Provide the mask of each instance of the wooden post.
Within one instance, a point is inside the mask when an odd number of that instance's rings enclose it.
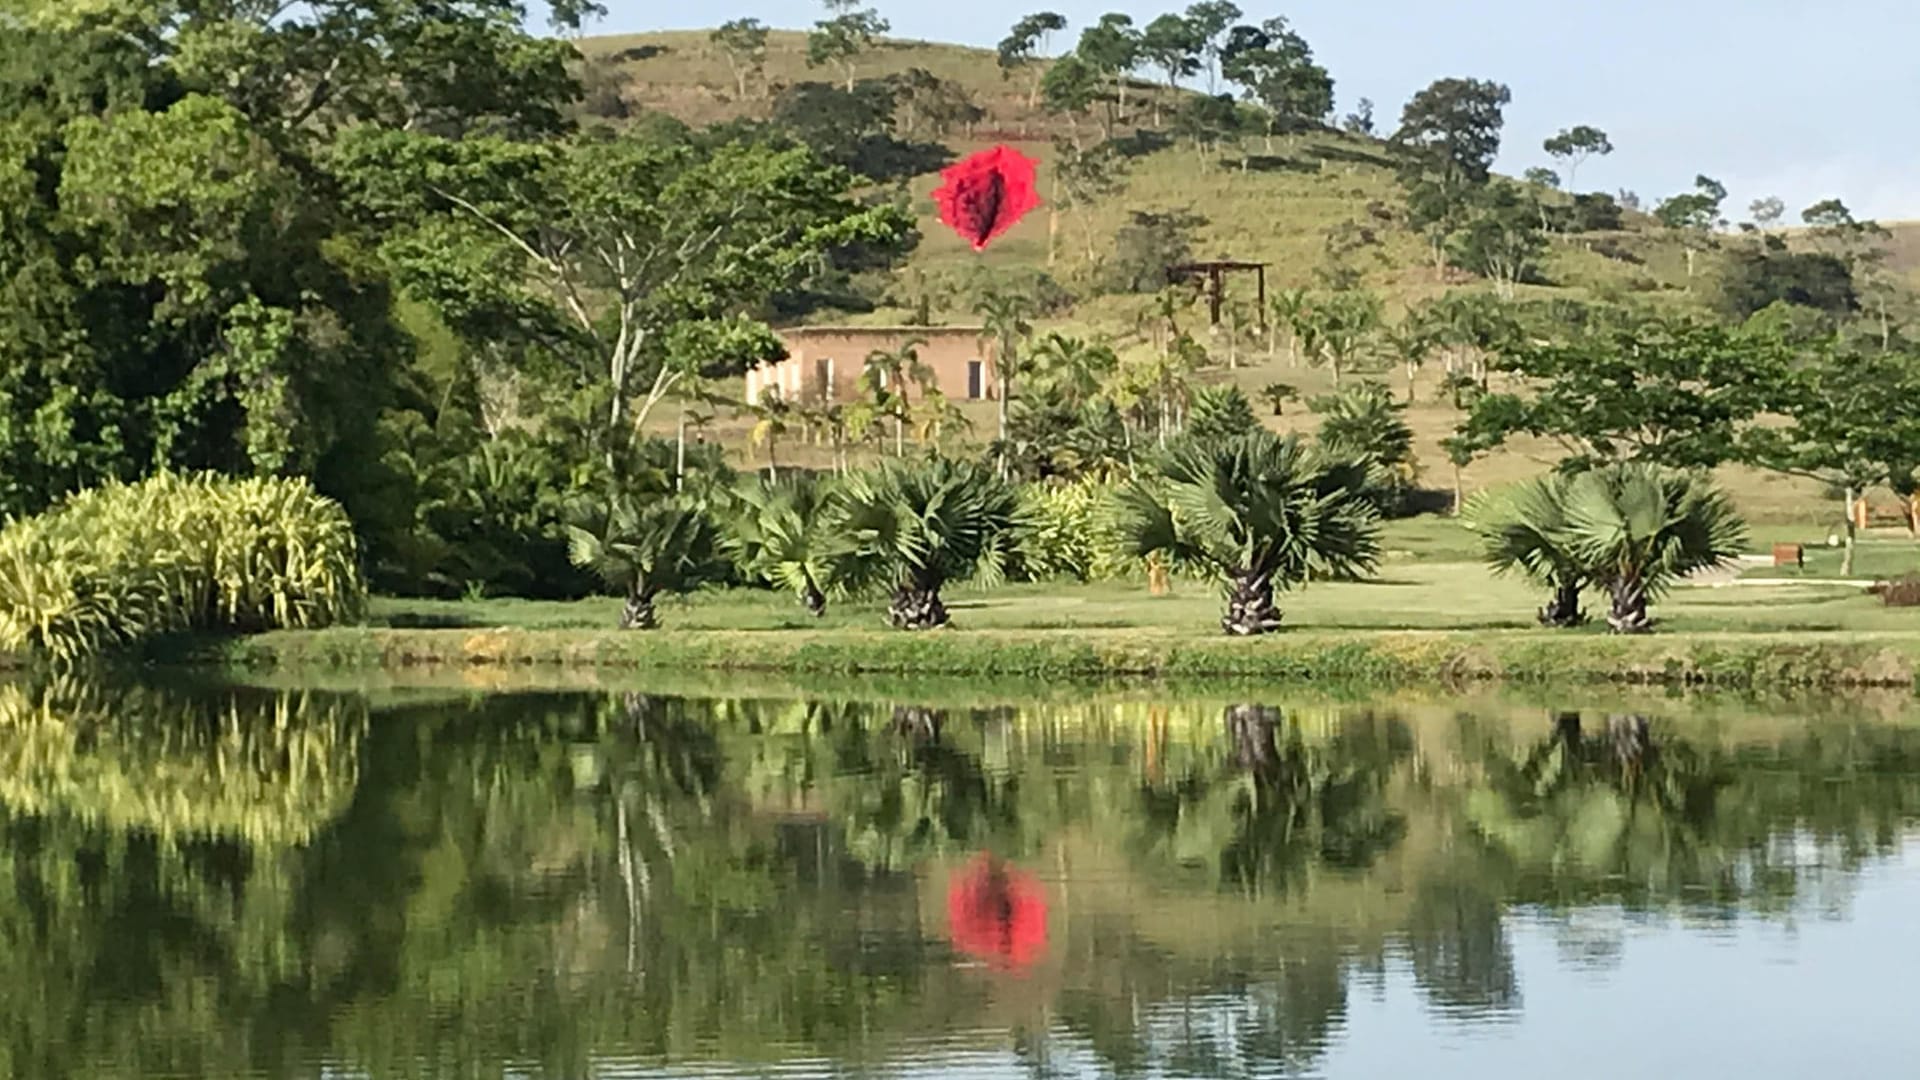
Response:
[[[1210,306],[1211,324],[1216,327],[1221,323],[1224,292],[1224,270],[1217,265],[1209,269],[1210,289]]]
[[[1256,267],[1258,286],[1258,309],[1261,329],[1264,331],[1268,328],[1266,267],[1264,263]]]

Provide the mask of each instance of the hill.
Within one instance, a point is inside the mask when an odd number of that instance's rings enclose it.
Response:
[[[1192,215],[1191,255],[1269,263],[1269,289],[1313,286],[1331,258],[1343,259],[1385,301],[1390,317],[1412,304],[1451,290],[1492,287],[1460,272],[1436,273],[1423,239],[1402,220],[1403,197],[1381,139],[1331,131],[1266,139],[1254,134],[1207,151],[1151,122],[1154,112],[1171,113],[1185,93],[1136,81],[1129,88],[1140,124],[1116,130],[1129,154],[1124,183],[1083,212],[1048,209],[1033,215],[983,254],[976,254],[938,222],[930,195],[938,175],[920,174],[906,183],[925,238],[905,265],[878,284],[879,303],[872,311],[819,313],[811,321],[894,324],[923,315],[935,323],[967,322],[982,275],[1036,281],[1041,273],[1060,287],[1061,303],[1040,328],[1105,337],[1122,352],[1150,347],[1141,324],[1154,299],[1101,281],[1122,229],[1139,213]],[[764,82],[742,97],[724,53],[701,31],[583,39],[592,79],[632,109],[664,113],[695,126],[768,117],[781,90],[809,82],[833,82],[837,73],[806,65],[804,34],[775,31],[769,39]],[[1709,251],[1690,278],[1682,244],[1643,213],[1628,212],[1619,231],[1552,235],[1536,282],[1519,286],[1519,296],[1639,300],[1703,309],[1712,303],[1721,255]],[[993,52],[955,45],[891,40],[861,57],[860,79],[905,75],[917,68],[960,88],[984,113],[978,122],[943,139],[954,156],[1003,141],[1042,161],[1042,194],[1059,203],[1052,179],[1056,138],[1074,134],[1064,122],[1030,106],[1028,75],[1004,79]],[[1833,503],[1812,487],[1730,471],[1746,511],[1759,519],[1799,522],[1815,537],[1836,517]],[[1435,399],[1441,374],[1429,369],[1416,379],[1417,402],[1408,414],[1430,482],[1443,487],[1440,440],[1450,434],[1458,414]],[[1325,372],[1288,366],[1258,337],[1245,346],[1253,360],[1235,370],[1215,369],[1208,378],[1236,381],[1251,390],[1281,380],[1309,395],[1331,388]],[[1557,447],[1519,443],[1473,468],[1469,488],[1532,474],[1559,455]],[[1905,271],[1920,271],[1920,228],[1896,228],[1893,254]],[[1278,425],[1313,427],[1313,417],[1301,410]],[[745,460],[744,431],[721,427],[720,437],[738,441]],[[990,413],[980,410],[975,430],[990,430]],[[1381,378],[1397,378],[1379,361],[1374,369]]]

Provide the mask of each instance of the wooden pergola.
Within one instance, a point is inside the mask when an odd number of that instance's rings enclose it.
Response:
[[[1174,265],[1167,268],[1169,284],[1203,277],[1206,281],[1205,287],[1209,300],[1211,323],[1216,326],[1220,325],[1226,290],[1226,276],[1230,273],[1253,271],[1257,278],[1258,300],[1257,307],[1261,328],[1267,324],[1266,283],[1266,270],[1269,264],[1228,260],[1217,260]]]

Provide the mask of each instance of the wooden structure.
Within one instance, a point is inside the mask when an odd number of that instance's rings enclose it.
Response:
[[[1225,278],[1231,272],[1253,272],[1257,278],[1259,325],[1264,329],[1267,323],[1266,282],[1266,270],[1269,264],[1226,260],[1220,260],[1175,265],[1167,268],[1169,284],[1199,278],[1205,279],[1205,289],[1209,298],[1211,322],[1214,326],[1220,325],[1226,290]]]
[[[1804,566],[1804,551],[1802,545],[1789,543],[1776,543],[1773,547],[1773,564],[1777,567],[1791,566],[1798,567]]]

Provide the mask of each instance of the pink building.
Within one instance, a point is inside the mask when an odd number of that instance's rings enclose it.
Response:
[[[792,329],[779,332],[790,353],[786,360],[753,368],[746,373],[745,400],[756,403],[767,388],[776,388],[787,401],[848,402],[857,397],[856,384],[870,354],[878,351],[895,352],[909,343],[915,343],[920,361],[934,373],[934,383],[941,393],[954,400],[984,400],[996,397],[993,356],[980,327],[902,327],[821,327]]]

